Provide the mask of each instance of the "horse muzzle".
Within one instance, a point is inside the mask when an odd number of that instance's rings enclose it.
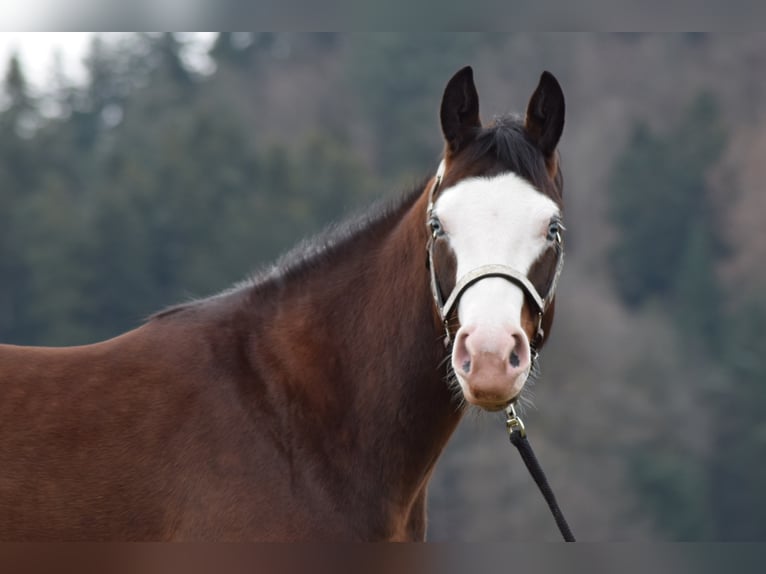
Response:
[[[500,410],[519,395],[527,379],[531,364],[531,354],[529,341],[525,332],[520,328],[493,326],[472,327],[464,325],[457,332],[452,354],[452,365],[457,376],[467,402],[489,410]]]

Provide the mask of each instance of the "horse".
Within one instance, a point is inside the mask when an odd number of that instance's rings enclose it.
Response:
[[[82,346],[59,348],[0,345],[0,540],[98,540],[418,541],[425,540],[427,487],[436,462],[467,408],[498,411],[519,398],[539,350],[549,336],[555,309],[555,286],[563,261],[562,184],[558,147],[564,124],[565,98],[556,78],[544,71],[523,115],[500,116],[484,126],[471,67],[464,67],[446,83],[439,112],[444,149],[437,171],[409,192],[290,251],[272,267],[221,294],[168,307],[145,320],[139,327],[109,340]]]

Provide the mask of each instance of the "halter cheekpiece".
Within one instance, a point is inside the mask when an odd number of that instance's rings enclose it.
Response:
[[[521,288],[530,301],[535,305],[537,313],[537,324],[535,338],[530,344],[533,359],[537,357],[537,350],[543,339],[542,318],[552,302],[563,266],[563,244],[560,233],[555,236],[557,256],[556,266],[553,279],[546,295],[543,298],[525,274],[509,266],[500,264],[490,264],[477,267],[460,277],[449,296],[444,300],[439,284],[435,268],[433,252],[435,242],[442,232],[438,221],[433,212],[435,195],[442,182],[446,167],[445,161],[441,160],[429,193],[426,220],[429,231],[429,238],[427,244],[427,266],[430,272],[430,285],[435,305],[445,328],[445,346],[450,344],[451,338],[449,327],[449,317],[456,308],[460,298],[469,287],[488,277],[501,277]]]

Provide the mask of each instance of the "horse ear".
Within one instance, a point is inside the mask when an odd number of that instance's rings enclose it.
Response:
[[[473,72],[471,66],[466,66],[457,72],[446,85],[441,104],[440,117],[442,130],[447,146],[448,153],[457,153],[469,142],[481,125],[479,117],[479,103],[478,94],[473,79]]]
[[[526,113],[525,128],[531,138],[547,158],[552,158],[563,131],[565,112],[565,104],[563,92],[556,78],[549,71],[543,71],[539,83],[530,99]]]

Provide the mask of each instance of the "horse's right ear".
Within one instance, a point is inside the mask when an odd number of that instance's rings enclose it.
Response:
[[[448,152],[454,154],[461,150],[474,136],[476,132],[481,126],[479,115],[479,103],[478,94],[473,79],[473,72],[471,66],[466,66],[457,72],[447,83],[442,100],[440,113],[441,125]]]

